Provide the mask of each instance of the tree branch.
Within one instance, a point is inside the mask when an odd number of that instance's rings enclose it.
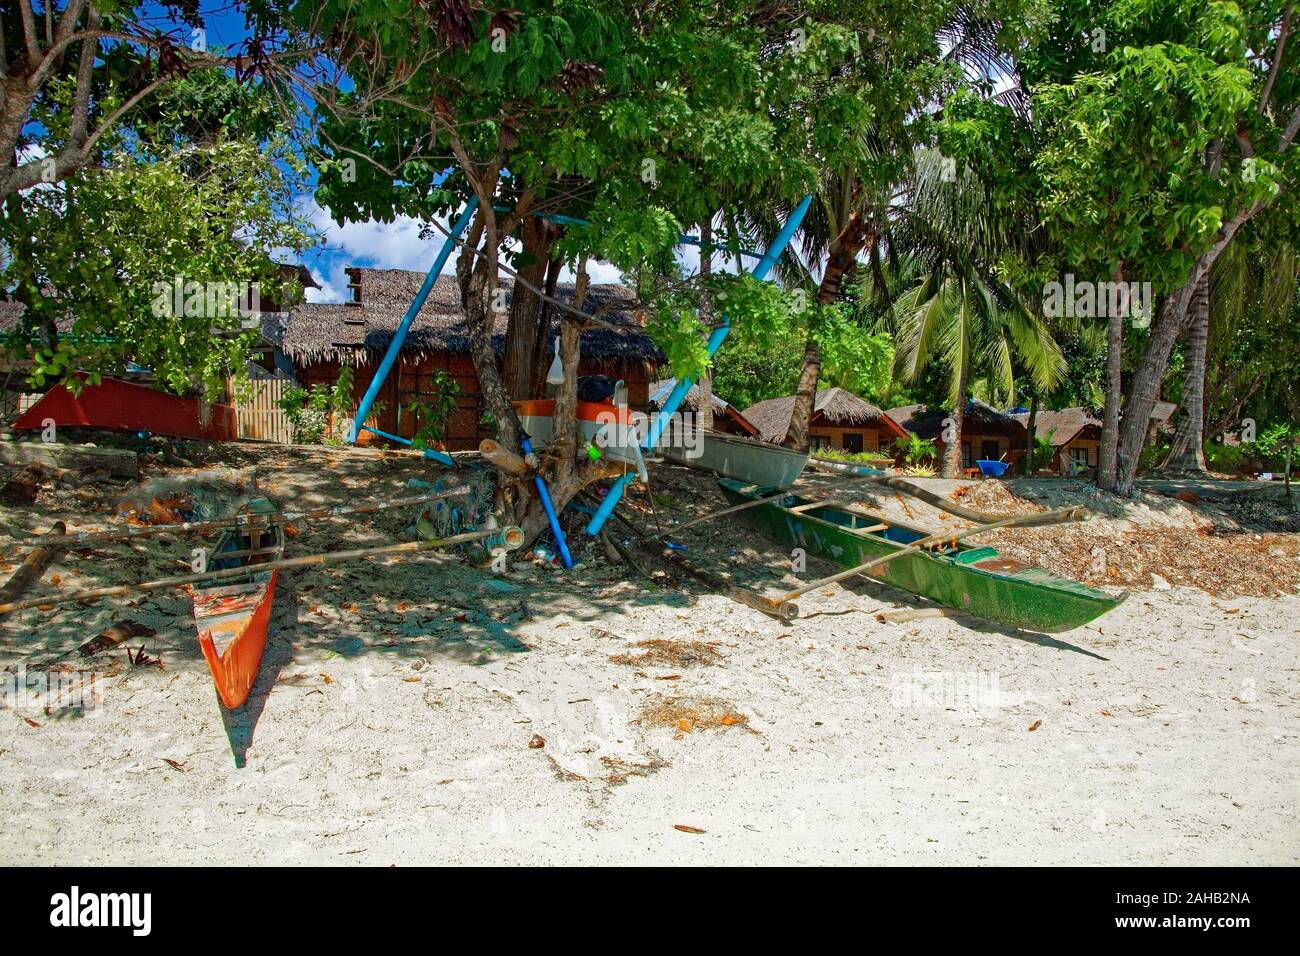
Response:
[[[24,39],[27,63],[29,67],[39,61],[40,57],[39,40],[32,7],[30,0],[19,0],[20,13]]]
[[[77,143],[85,137],[88,122],[94,62],[98,52],[98,39],[87,38],[82,44],[74,91],[75,98],[69,132],[70,143]],[[89,8],[87,23],[88,30],[93,32],[100,24],[100,15],[93,6]]]
[[[1294,11],[1294,2],[1288,4],[1283,17],[1272,63],[1268,77],[1261,92],[1258,108],[1258,114],[1263,115],[1266,111],[1273,87],[1282,64],[1283,54],[1290,26],[1291,17]]]

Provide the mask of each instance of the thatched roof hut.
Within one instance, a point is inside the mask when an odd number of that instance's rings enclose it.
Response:
[[[302,304],[291,310],[280,347],[299,366],[323,362],[359,364],[386,351],[401,320],[426,276],[414,271],[349,268],[351,301],[340,304]],[[611,301],[616,303],[601,315],[602,321],[625,327],[626,331],[595,329],[583,332],[581,342],[584,359],[657,364],[665,358],[638,321],[633,292],[618,284],[590,285],[583,311],[592,314]],[[419,313],[402,348],[404,357],[417,360],[435,353],[469,353],[468,331],[461,304],[459,288],[455,276],[441,275]],[[513,282],[505,277],[501,281],[508,309],[497,317],[491,343],[498,354],[504,354],[509,302],[512,298]],[[555,297],[569,304],[574,300],[574,285],[560,284]],[[558,333],[558,317],[552,320],[553,332]],[[553,345],[553,335],[548,336],[548,354]]]
[[[1035,418],[1035,437],[1039,439],[1049,439],[1053,447],[1065,447],[1077,438],[1099,438],[1102,425],[1101,421],[1091,415],[1083,407],[1071,407],[1057,411],[1043,410],[1038,411]],[[1029,416],[1027,412],[1013,416],[1027,428]]]
[[[721,398],[715,392],[712,396],[713,427],[752,437],[759,437],[759,429],[736,408]],[[677,378],[668,378],[650,384],[649,403],[656,410],[660,408],[677,384]],[[678,411],[688,411],[698,414],[700,409],[700,390],[698,382],[687,391]]]
[[[963,430],[966,434],[1002,435],[1020,442],[1017,447],[1022,447],[1027,436],[1027,428],[1015,417],[1000,411],[977,399],[970,399],[964,411]],[[924,405],[916,404],[889,409],[885,414],[900,427],[922,438],[933,440],[940,437],[943,427],[943,421],[950,413],[942,409],[931,409]]]
[[[903,431],[880,409],[845,389],[833,387],[817,391],[815,397],[811,423],[813,427],[820,425],[837,428],[858,428],[875,427],[898,437],[904,437]],[[744,410],[744,416],[758,428],[764,441],[778,443],[784,440],[794,407],[794,395],[759,402]]]

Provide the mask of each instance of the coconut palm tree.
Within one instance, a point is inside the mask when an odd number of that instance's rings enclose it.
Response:
[[[960,468],[960,443],[964,414],[974,378],[984,378],[992,394],[1010,398],[1018,370],[1029,376],[1038,392],[1046,394],[1057,386],[1066,367],[1065,359],[1042,315],[1030,310],[994,272],[994,263],[1018,246],[1017,224],[998,217],[986,184],[968,167],[959,172],[935,150],[918,150],[905,208],[895,235],[906,253],[899,258],[897,281],[903,291],[896,296],[890,322],[895,337],[896,373],[904,382],[915,381],[930,364],[940,362],[948,377],[951,418],[946,423],[942,476],[954,477]]]
[[[1239,233],[1218,259],[1190,302],[1184,337],[1184,378],[1175,433],[1161,469],[1179,473],[1205,473],[1204,443],[1207,433],[1213,435],[1238,424],[1246,406],[1278,370],[1290,371],[1289,354],[1276,346],[1296,300],[1300,263],[1300,251],[1284,237],[1273,236],[1266,242],[1253,227],[1249,234]],[[1208,394],[1230,398],[1207,429],[1206,413],[1211,409]]]

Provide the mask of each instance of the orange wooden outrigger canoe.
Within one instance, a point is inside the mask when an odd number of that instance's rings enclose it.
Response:
[[[257,572],[257,565],[280,559],[284,548],[283,528],[278,524],[258,528],[238,527],[222,533],[208,565],[214,570],[247,566],[251,580],[239,584],[196,588],[193,595],[194,614],[200,647],[209,666],[222,704],[231,710],[244,704],[256,680],[263,656],[279,569]],[[246,511],[250,514],[272,514],[276,509],[266,498],[257,498],[250,503]]]

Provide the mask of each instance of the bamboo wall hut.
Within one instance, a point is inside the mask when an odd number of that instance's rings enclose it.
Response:
[[[291,310],[280,346],[293,364],[296,378],[303,387],[333,383],[345,364],[354,368],[354,399],[359,403],[393,337],[400,321],[426,276],[413,271],[349,268],[351,300],[340,304],[303,304]],[[385,382],[377,401],[380,410],[370,420],[375,427],[410,439],[421,426],[405,408],[416,396],[434,397],[440,372],[460,386],[455,409],[445,424],[444,446],[451,451],[476,448],[480,439],[494,435],[496,430],[484,422],[485,409],[469,351],[468,333],[455,276],[439,276],[403,346],[400,358]],[[631,291],[617,284],[590,285],[583,310],[591,314],[611,301],[616,304],[601,314],[601,321],[625,327],[626,331],[591,329],[582,333],[580,375],[602,374],[626,382],[630,407],[645,410],[650,382],[664,357],[642,326]],[[508,312],[513,282],[506,277],[501,280],[507,308],[498,318],[491,341],[500,361],[504,354]],[[538,379],[552,359],[559,321],[553,318]],[[575,293],[572,284],[560,284],[554,297],[571,304]],[[383,442],[363,432],[360,441]],[[536,395],[543,394],[544,382],[538,381]]]
[[[965,469],[975,469],[977,460],[1003,460],[1015,463],[1025,448],[1028,434],[1025,426],[1014,417],[976,399],[971,399],[966,406],[960,438],[961,446],[961,466]],[[937,461],[942,461],[945,449],[943,421],[950,413],[942,409],[931,409],[924,405],[909,405],[890,409],[886,414],[903,429],[935,443]]]

